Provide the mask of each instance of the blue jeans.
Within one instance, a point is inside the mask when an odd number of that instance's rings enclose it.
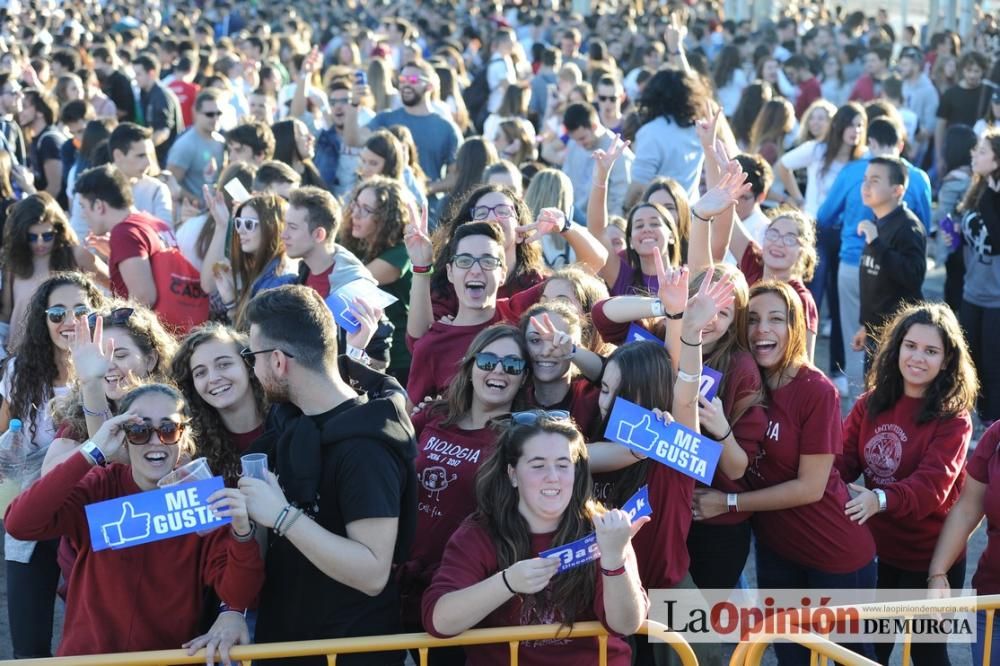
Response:
[[[755,548],[758,588],[808,589],[863,589],[876,587],[877,565],[874,559],[859,570],[843,574],[829,573],[795,563],[782,557],[756,539]],[[785,642],[774,642],[774,649],[780,666],[806,666],[810,663],[809,650],[796,644]],[[872,645],[866,643],[845,645],[850,649],[874,661],[876,656]]]
[[[971,645],[974,666],[980,666],[983,662],[983,653],[985,645],[986,619],[986,611],[977,611],[977,629],[976,642]],[[990,663],[983,666],[1000,666],[1000,609],[994,613],[993,626],[993,631],[991,639],[991,648]]]

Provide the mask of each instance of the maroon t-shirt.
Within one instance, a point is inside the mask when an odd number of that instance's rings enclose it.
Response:
[[[328,269],[318,274],[309,273],[306,278],[305,285],[313,289],[324,299],[330,294],[330,275],[334,267],[333,263]]]
[[[764,264],[761,246],[752,240],[748,245],[739,263],[739,267],[750,287],[764,279]],[[819,313],[811,293],[801,280],[796,278],[786,281],[799,296],[803,304],[806,326],[809,331],[815,334],[818,330]]]
[[[973,586],[980,595],[1000,594],[1000,420],[982,435],[968,463],[967,470],[970,477],[986,486],[983,502],[983,508],[987,521],[987,544],[979,560],[976,572],[972,579]]]
[[[448,593],[470,587],[496,574],[499,570],[495,547],[485,530],[471,519],[463,523],[448,542],[441,565],[424,597],[422,605],[423,626],[431,635],[443,636],[433,625],[433,611],[438,600]],[[578,666],[597,663],[598,638],[561,638],[520,642],[518,651],[519,663],[523,666]],[[549,601],[549,587],[536,595],[516,595],[488,615],[475,628],[502,627],[562,623],[562,615]],[[604,608],[603,579],[597,562],[590,564],[595,575],[595,591],[592,606],[578,613],[575,621],[599,620],[610,633],[607,643],[607,663],[612,666],[630,666],[631,651],[624,639],[608,627]],[[505,643],[466,646],[467,662],[479,666],[507,666],[510,662],[509,646]],[[538,553],[560,544],[553,543],[553,533],[531,535],[531,552]],[[626,550],[626,566],[635,569],[634,554]],[[648,529],[648,524],[639,533]]]
[[[440,563],[446,544],[461,523],[476,507],[475,490],[475,478],[480,465],[494,452],[499,432],[489,427],[475,430],[464,430],[454,426],[442,426],[445,414],[440,411],[428,417],[425,409],[411,418],[417,435],[417,457],[415,463],[419,483],[417,503],[417,528],[408,560],[402,566],[400,574],[404,623],[413,624],[420,623],[420,600]]]
[[[803,365],[795,377],[785,385],[772,391],[769,400],[769,422],[762,450],[750,464],[745,479],[751,489],[767,488],[798,478],[800,455],[842,454],[839,394],[829,379],[814,367]],[[875,544],[867,526],[859,526],[846,516],[844,509],[849,497],[847,488],[835,465],[830,471],[823,496],[819,501],[787,509],[757,512],[752,518],[755,537],[783,558],[807,567],[834,574],[855,572],[868,564],[875,556]]]
[[[835,462],[844,480],[853,481],[863,474],[865,486],[870,489],[881,488],[886,492],[886,511],[874,516],[867,522],[875,540],[879,559],[898,568],[915,572],[926,572],[947,514],[958,499],[964,486],[966,453],[972,436],[972,424],[968,413],[946,419],[937,419],[918,425],[916,421],[924,401],[920,398],[903,397],[891,409],[869,419],[866,393],[859,398],[843,425],[843,453]]]
[[[586,440],[595,435],[594,431],[600,418],[598,400],[600,393],[600,386],[596,385],[583,376],[578,376],[571,380],[569,389],[565,397],[555,404],[543,405],[536,399],[533,382],[529,384],[524,395],[528,404],[533,408],[548,410],[567,410]]]
[[[229,441],[233,448],[241,454],[245,453],[249,448],[264,432],[264,425],[262,424],[247,433],[228,433],[229,437]]]

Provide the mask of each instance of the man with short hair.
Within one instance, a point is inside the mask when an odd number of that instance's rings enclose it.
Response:
[[[855,351],[865,350],[865,371],[869,368],[876,345],[876,334],[902,305],[922,300],[922,286],[926,271],[926,236],[923,225],[902,200],[908,184],[908,171],[905,163],[896,156],[871,157],[867,165],[861,190],[863,202],[874,212],[875,220],[862,220],[856,225],[858,235],[864,237],[865,245],[861,258],[859,286],[860,298],[860,327],[854,336],[852,346]]]
[[[617,135],[621,135],[623,119],[622,106],[625,100],[624,89],[615,77],[609,76],[603,76],[598,82],[596,88],[596,100],[601,124]]]
[[[801,120],[803,115],[812,103],[823,96],[820,82],[810,68],[808,60],[803,55],[791,55],[783,64],[784,71],[789,80],[798,87],[798,95],[795,101],[795,109],[796,117]]]
[[[143,54],[134,59],[132,64],[139,93],[139,107],[142,117],[142,125],[152,130],[151,139],[155,148],[157,160],[160,166],[165,165],[168,152],[177,137],[185,129],[179,102],[173,92],[159,81],[160,67],[159,61],[153,55]]]
[[[250,111],[250,116],[255,120],[272,126],[276,120],[277,112],[277,99],[274,94],[262,88],[258,88],[248,96],[248,104]]]
[[[882,81],[889,76],[889,62],[891,58],[891,49],[887,47],[878,47],[867,50],[863,59],[864,74],[857,80],[849,98],[850,101],[869,102],[881,96],[882,92]]]
[[[108,149],[111,155],[113,164],[128,178],[132,186],[133,204],[136,209],[168,223],[173,223],[173,203],[170,190],[166,183],[148,175],[150,160],[149,141],[152,135],[151,130],[129,122],[118,124],[108,139]]]
[[[194,102],[201,88],[194,80],[197,73],[197,64],[198,57],[196,51],[184,52],[177,61],[172,74],[165,82],[166,86],[174,93],[178,101],[185,127],[190,127],[194,121]]]
[[[260,165],[254,177],[252,190],[256,191],[276,194],[287,200],[290,196],[291,191],[299,187],[301,182],[301,176],[291,167],[281,161],[271,160]]]
[[[530,84],[531,92],[529,103],[529,112],[536,114],[540,120],[545,117],[550,96],[550,90],[554,90],[557,84],[557,73],[561,65],[560,51],[552,47],[546,46],[543,49],[538,72],[534,74]]]
[[[225,145],[221,136],[217,131],[221,119],[220,94],[214,89],[208,88],[200,92],[195,102],[195,122],[174,143],[167,156],[167,167],[175,176],[182,189],[182,196],[186,197],[199,209],[203,207],[203,187],[214,183],[223,164]]]
[[[99,78],[102,90],[116,106],[119,121],[136,121],[136,101],[132,88],[131,79],[116,67],[117,61],[116,54],[110,49],[105,46],[99,46],[93,50],[92,55],[95,71]]]
[[[740,164],[742,171],[746,174],[747,182],[751,186],[751,190],[739,198],[736,203],[735,212],[746,229],[749,236],[760,245],[764,245],[764,235],[771,221],[762,210],[761,205],[766,198],[774,181],[774,176],[770,165],[764,157],[758,154],[740,154],[732,158]]]
[[[163,324],[176,332],[185,332],[207,320],[209,312],[208,296],[200,289],[200,274],[181,254],[171,228],[164,222],[134,208],[131,184],[125,174],[112,165],[102,165],[86,170],[76,179],[75,188],[83,217],[95,236],[110,233],[109,269],[111,293],[119,298],[132,299],[154,310]]]
[[[494,113],[498,110],[507,87],[517,82],[516,72],[511,57],[515,40],[513,31],[503,27],[495,33],[491,43],[491,53],[486,72],[489,97],[485,108],[488,113]]]
[[[244,477],[240,482],[251,518],[270,531],[265,584],[261,594],[255,639],[259,643],[391,634],[399,632],[399,594],[393,568],[407,557],[416,526],[416,486],[414,430],[406,411],[406,396],[397,381],[337,353],[343,348],[331,313],[317,292],[299,285],[287,285],[259,293],[248,305],[249,347],[242,352],[273,406],[265,434],[251,448],[267,454],[275,475],[266,481]],[[352,666],[374,664],[403,665],[404,653],[340,655],[337,663]],[[313,666],[327,663],[325,655],[280,662]]]
[[[562,170],[569,178],[573,185],[574,199],[573,221],[582,224],[587,223],[587,206],[593,183],[594,160],[592,156],[595,150],[609,151],[616,138],[615,134],[602,125],[593,106],[589,104],[573,104],[568,107],[564,114],[563,123],[570,140],[566,149]],[[615,163],[611,171],[607,192],[608,214],[622,216],[625,197],[631,181],[631,170],[634,154],[626,147],[623,154]]]
[[[225,133],[226,150],[229,156],[229,162],[243,162],[257,166],[273,158],[275,147],[275,138],[273,132],[269,126],[259,121],[252,121],[239,125]]]
[[[70,140],[69,136],[56,121],[56,102],[44,92],[33,88],[29,88],[24,91],[23,105],[17,120],[28,141],[28,165],[33,171],[35,188],[39,191],[45,191],[57,200],[63,188],[63,172],[61,156],[61,148],[64,142]],[[69,208],[64,196],[59,204],[65,208]]]
[[[336,196],[344,198],[352,191],[357,180],[357,173],[361,148],[349,145],[344,138],[344,129],[352,97],[351,85],[345,78],[338,78],[330,83],[328,96],[329,106],[326,116],[326,128],[319,132],[316,140],[314,162],[323,180]],[[300,86],[304,85],[300,76]],[[297,89],[296,100],[300,96]]]
[[[18,122],[18,117],[23,107],[24,96],[19,81],[8,72],[0,72],[0,148],[10,152],[15,166],[27,164],[27,150],[23,135]]]
[[[301,260],[299,268],[299,283],[312,288],[324,299],[343,286],[354,281],[365,281],[372,285],[378,284],[367,268],[348,250],[335,242],[342,216],[340,204],[332,194],[320,188],[307,186],[293,190],[289,197],[289,203],[281,236],[288,258]],[[358,346],[356,333],[349,336],[341,329],[341,345],[353,356],[370,360],[374,367],[383,369],[388,366],[393,327],[386,317],[382,316],[374,333],[367,345]]]
[[[944,151],[945,135],[948,127],[959,124],[974,126],[977,120],[984,117],[989,104],[992,92],[997,87],[991,82],[984,79],[989,67],[989,60],[980,53],[971,51],[966,53],[959,59],[958,66],[961,78],[959,83],[945,91],[941,97],[937,113],[934,140],[937,167],[942,167],[944,163]]]
[[[564,64],[569,63],[575,64],[584,72],[587,68],[587,62],[579,50],[582,43],[582,36],[579,30],[575,28],[570,28],[563,31],[560,36],[559,41],[562,60]]]

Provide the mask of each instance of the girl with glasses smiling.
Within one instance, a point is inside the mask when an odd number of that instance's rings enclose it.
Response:
[[[64,213],[53,198],[44,191],[25,198],[10,209],[4,229],[4,235],[0,265],[3,271],[3,288],[0,297],[0,322],[9,323],[9,331],[6,337],[7,350],[16,348],[25,327],[25,311],[34,293],[54,272],[80,270],[94,274],[102,284],[107,284],[107,267],[81,244],[70,227]]]
[[[409,630],[419,631],[421,598],[439,565],[447,541],[471,511],[475,501],[474,482],[482,463],[493,454],[500,431],[491,425],[495,418],[509,414],[520,399],[529,376],[528,353],[523,336],[517,328],[509,325],[495,325],[480,332],[471,343],[444,397],[412,416],[417,438],[416,470],[419,482],[417,528],[409,559],[401,569],[403,619]],[[431,664],[464,663],[464,652],[458,649],[432,652]]]

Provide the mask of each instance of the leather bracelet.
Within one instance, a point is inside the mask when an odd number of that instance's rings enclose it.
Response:
[[[517,595],[517,592],[513,589],[508,580],[506,575],[507,571],[506,569],[501,571],[501,574],[503,582],[509,591],[513,595]]]
[[[691,212],[691,216],[695,218],[704,222],[710,223],[715,219],[712,217],[706,218],[699,215],[692,208]]]
[[[680,337],[680,339],[681,343],[687,346],[694,347],[699,347],[703,344],[700,340],[696,343],[692,343],[687,341],[682,338],[684,337]]]
[[[281,531],[280,529],[283,522],[286,518],[291,508],[293,508],[291,504],[288,504],[282,509],[274,523],[273,529],[278,536],[281,536]]]
[[[287,519],[287,524],[284,525],[282,531],[279,536],[285,537],[288,533],[291,528],[300,517],[304,514],[304,510],[300,508],[296,508],[296,513]]]
[[[623,575],[626,570],[625,564],[615,569],[610,570],[606,569],[602,566],[600,567],[602,575],[611,577]]]

